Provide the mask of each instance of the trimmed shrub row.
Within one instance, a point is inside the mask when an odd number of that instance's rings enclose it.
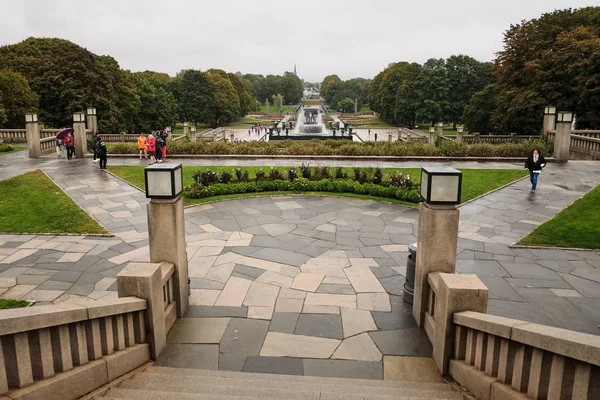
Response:
[[[311,192],[352,193],[358,194],[375,196],[400,200],[409,202],[418,203],[420,199],[418,190],[404,188],[393,186],[385,186],[372,183],[366,183],[362,184],[353,180],[334,180],[324,179],[316,181],[312,181],[305,178],[298,178],[292,181],[286,180],[264,180],[252,182],[224,183],[218,183],[207,186],[202,185],[201,183],[195,182],[185,188],[184,193],[188,198],[203,198],[215,196],[237,194],[278,191]]]
[[[167,149],[168,154],[192,155],[196,154],[211,155],[294,155],[375,156],[438,156],[461,157],[527,157],[535,146],[540,148],[543,154],[551,154],[553,147],[553,143],[538,139],[515,143],[505,143],[496,145],[485,143],[467,145],[449,141],[444,141],[436,147],[431,147],[426,144],[418,143],[391,142],[368,142],[364,143],[344,141],[326,140],[294,141],[290,140],[273,142],[243,142],[234,144],[227,142],[197,142],[193,143],[184,141],[168,142]],[[118,143],[108,151],[113,154],[137,154],[137,145],[133,143]]]
[[[13,151],[13,147],[9,144],[5,143],[0,143],[0,153],[5,152],[9,152]]]

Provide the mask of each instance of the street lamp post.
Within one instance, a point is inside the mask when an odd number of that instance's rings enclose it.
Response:
[[[97,117],[97,112],[95,107],[88,107],[87,110],[87,127],[91,130],[94,135],[98,132]]]
[[[458,126],[460,127],[457,127],[457,136],[456,141],[458,144],[462,144],[463,142],[463,135],[464,129],[462,126]]]
[[[435,147],[435,127],[430,127],[429,131],[428,142],[430,147]]]
[[[25,113],[26,129],[26,137],[28,145],[29,154],[29,158],[37,158],[41,156],[41,149],[40,134],[38,122],[38,118],[37,114],[33,113]]]
[[[75,144],[75,157],[83,159],[87,151],[86,119],[85,112],[77,112],[73,114],[73,125]]]
[[[571,130],[573,118],[573,113],[568,111],[560,111],[557,115],[556,131],[554,149],[554,156],[558,162],[567,162],[569,158],[570,145],[571,141]]]
[[[174,280],[174,293],[176,301],[178,317],[182,318],[188,305],[189,290],[188,267],[186,249],[184,211],[183,200],[180,196],[183,190],[182,164],[155,164],[145,168],[144,173],[146,189],[146,197],[151,199],[147,207],[149,239],[150,261],[154,263],[169,262],[175,265]]]
[[[459,212],[456,206],[460,203],[462,182],[462,173],[454,168],[440,167],[422,167],[420,193],[422,200],[420,204],[419,215],[416,265],[414,291],[413,314],[419,326],[424,326],[425,316],[429,302],[429,285],[427,277],[430,272],[438,272],[455,273],[459,219]]]
[[[549,139],[548,138],[548,133],[555,130],[556,126],[556,106],[546,106],[544,110],[543,127],[543,135],[545,140]]]

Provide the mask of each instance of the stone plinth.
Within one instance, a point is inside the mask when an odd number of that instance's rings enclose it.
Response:
[[[29,158],[37,158],[41,156],[40,131],[38,122],[30,122],[26,124],[26,134],[27,142],[29,150]]]
[[[423,327],[429,299],[429,286],[427,276],[431,272],[455,273],[459,219],[459,212],[454,205],[434,205],[421,202],[419,212],[417,255],[415,274],[413,313],[419,327]]]
[[[554,149],[554,156],[558,162],[567,162],[569,158],[569,154],[571,139],[571,122],[565,123],[558,123],[556,126],[556,131]]]
[[[75,157],[83,159],[85,154],[87,153],[87,142],[86,127],[84,122],[74,122],[73,127],[74,131],[75,145]]]

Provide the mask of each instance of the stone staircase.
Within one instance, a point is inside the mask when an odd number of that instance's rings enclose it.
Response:
[[[230,400],[253,399],[324,400],[342,399],[347,400],[368,400],[372,399],[383,400],[420,399],[463,399],[462,394],[454,390],[449,383],[432,383],[388,381],[265,374],[191,369],[171,368],[151,366],[108,390],[103,396],[95,396],[94,399],[111,400],[123,399],[138,400]]]

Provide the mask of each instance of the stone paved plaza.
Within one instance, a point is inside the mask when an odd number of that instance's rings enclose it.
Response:
[[[384,364],[398,362],[395,356],[430,357],[431,347],[423,330],[417,330],[410,308],[401,300],[409,244],[416,241],[418,210],[376,201],[347,198],[295,196],[250,198],[206,204],[185,209],[191,295],[187,317],[177,321],[169,336],[169,345],[158,361],[159,365],[259,372],[357,377],[383,379]],[[526,179],[462,206],[457,272],[477,274],[490,290],[488,313],[591,333],[600,334],[600,252],[522,249],[509,246],[600,182],[600,173],[593,162],[570,162],[565,166],[550,164],[541,179],[537,195],[530,195]],[[16,154],[0,156],[0,180],[37,168],[43,169],[71,197],[113,233],[114,237],[22,235],[0,235],[0,297],[30,299],[41,303],[72,302],[83,304],[116,295],[116,274],[131,261],[149,261],[145,194],[99,169],[89,160],[26,159],[26,151]],[[520,168],[521,164],[499,164],[451,163],[458,168]],[[382,166],[413,167],[423,163],[378,163]],[[299,164],[290,160],[268,161],[264,164]],[[185,165],[208,163],[204,161],[185,160]],[[128,158],[123,164],[139,162]]]

